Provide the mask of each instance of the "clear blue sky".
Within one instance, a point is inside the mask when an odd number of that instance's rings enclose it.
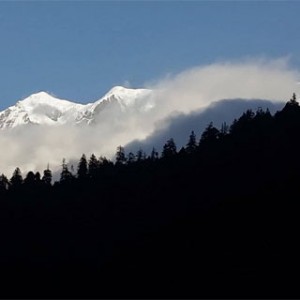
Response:
[[[0,3],[0,110],[35,92],[43,90],[51,92],[59,97],[85,103],[96,100],[114,85],[123,85],[128,81],[132,87],[140,87],[145,83],[164,76],[169,73],[176,73],[193,66],[211,63],[222,60],[242,58],[248,56],[264,56],[268,58],[291,56],[291,63],[300,69],[300,2],[296,1],[137,1],[14,1]]]

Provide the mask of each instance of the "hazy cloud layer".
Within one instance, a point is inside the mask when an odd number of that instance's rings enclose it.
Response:
[[[125,145],[137,140],[145,140],[149,137],[170,127],[171,123],[177,115],[185,116],[196,111],[198,115],[204,109],[213,102],[222,99],[265,99],[273,101],[285,101],[289,99],[293,92],[299,92],[298,82],[300,78],[299,72],[290,68],[285,60],[269,61],[259,60],[243,61],[244,62],[219,63],[206,66],[202,66],[191,69],[174,76],[169,76],[148,86],[156,91],[151,98],[147,99],[149,109],[139,110],[135,107],[130,108],[124,113],[112,108],[107,110],[107,117],[100,120],[96,126],[79,128],[75,126],[47,127],[35,127],[9,131],[1,131],[0,138],[0,171],[10,176],[15,167],[19,166],[24,174],[29,170],[37,170],[42,171],[49,164],[53,170],[60,168],[62,158],[69,160],[78,160],[82,153],[99,155],[113,156],[118,145]],[[228,111],[223,113],[228,116]]]

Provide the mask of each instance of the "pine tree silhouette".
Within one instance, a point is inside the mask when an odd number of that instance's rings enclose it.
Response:
[[[63,183],[71,183],[73,179],[73,174],[69,171],[68,166],[65,160],[66,159],[63,159],[62,164],[62,169],[60,177],[60,182]]]
[[[88,165],[87,160],[85,155],[84,153],[80,159],[79,164],[78,162],[77,175],[78,179],[83,179],[87,177],[88,173]]]
[[[18,188],[22,185],[23,181],[23,176],[22,178],[21,170],[17,167],[13,173],[12,178],[11,176],[10,182],[11,186],[13,189]]]
[[[125,151],[124,147],[120,146],[118,146],[117,149],[115,157],[116,157],[116,163],[117,165],[121,165],[126,163],[126,158]]]
[[[175,155],[176,155],[177,151],[176,145],[173,138],[172,138],[170,139],[169,139],[163,147],[162,156],[162,158],[169,158]]]
[[[195,131],[192,131],[189,137],[189,140],[187,144],[185,149],[186,151],[186,153],[190,154],[195,152],[197,148],[196,136],[194,132]]]
[[[43,171],[43,175],[42,180],[43,182],[46,186],[50,186],[52,181],[52,173],[50,169],[49,170],[49,165],[46,167],[48,168]]]
[[[95,155],[93,153],[90,157],[89,161],[88,162],[88,175],[91,177],[95,177],[97,173],[99,166],[99,162]]]

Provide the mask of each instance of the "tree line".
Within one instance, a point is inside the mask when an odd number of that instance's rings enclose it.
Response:
[[[243,130],[243,126],[247,123],[251,128],[259,119],[259,122],[269,122],[273,119],[275,120],[278,116],[272,117],[268,109],[265,111],[259,108],[256,112],[249,110],[242,115],[239,119],[235,119],[233,123],[230,127],[224,122],[219,130],[213,124],[213,122],[209,123],[198,141],[193,129],[188,138],[187,144],[178,151],[173,137],[166,141],[160,154],[154,147],[149,156],[140,148],[136,154],[129,152],[126,156],[125,149],[122,145],[117,147],[114,161],[107,159],[104,155],[97,158],[94,153],[88,158],[83,153],[77,165],[76,172],[73,165],[69,167],[64,158],[62,161],[62,167],[59,181],[53,183],[52,172],[49,168],[49,164],[43,172],[43,176],[38,172],[29,171],[24,178],[19,167],[15,169],[10,179],[4,174],[0,175],[0,191],[18,188],[22,185],[35,186],[49,186],[61,183],[71,182],[75,180],[83,180],[96,178],[99,173],[104,169],[118,167],[122,165],[127,165],[138,164],[145,161],[150,162],[162,161],[174,157],[178,155],[182,157],[187,155],[200,154],[208,147],[214,147],[216,143],[221,144],[227,139],[231,137],[239,134],[239,129]],[[290,105],[294,101],[295,93],[292,99],[287,105]]]
[[[83,153],[74,172],[63,159],[60,179],[53,183],[51,171],[48,167],[42,174],[30,172],[23,178],[20,169],[16,169],[11,178],[1,177],[0,226],[1,243],[0,252],[0,269],[4,276],[2,296],[55,297],[171,298],[211,298],[298,297],[299,269],[300,265],[299,254],[300,205],[299,198],[300,162],[298,155],[300,148],[300,107],[294,94],[282,109],[273,115],[267,110],[246,111],[230,125],[224,124],[218,129],[210,122],[199,138],[192,130],[185,146],[179,149],[171,137],[164,145],[161,154],[155,149],[148,155],[142,150],[127,154],[122,146],[118,146],[114,161],[92,154],[88,159]],[[23,295],[12,289],[16,285],[22,287]]]

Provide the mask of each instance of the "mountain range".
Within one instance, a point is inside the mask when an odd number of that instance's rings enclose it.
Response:
[[[0,129],[11,129],[26,125],[39,125],[58,126],[64,124],[69,124],[73,125],[80,124],[86,124],[90,125],[100,120],[102,116],[107,115],[107,112],[113,110],[115,118],[119,113],[123,113],[129,110],[136,110],[137,113],[145,112],[152,108],[151,99],[152,91],[148,89],[131,89],[119,86],[115,86],[111,90],[98,100],[92,103],[85,104],[81,104],[70,101],[57,98],[43,91],[33,94],[26,98],[17,102],[14,106],[9,107],[0,113]]]
[[[116,150],[119,145],[125,146],[126,155],[130,152],[136,153],[140,148],[149,154],[154,146],[160,153],[165,142],[172,137],[175,141],[178,148],[185,146],[191,130],[195,131],[198,141],[205,127],[211,122],[219,129],[224,121],[229,125],[245,111],[250,108],[255,112],[258,108],[267,109],[274,113],[283,106],[283,102],[273,102],[269,100],[237,98],[233,99],[207,100],[196,97],[192,104],[185,98],[174,92],[170,98],[159,90],[141,89],[132,89],[119,86],[115,86],[102,97],[95,101],[87,104],[81,104],[67,100],[60,99],[46,92],[35,93],[0,112],[0,147],[5,150],[0,152],[0,173],[11,174],[17,166],[24,172],[31,170],[41,171],[49,164],[54,172],[59,172],[62,159],[66,158],[69,163],[76,165],[78,159],[83,152],[88,156],[93,153],[99,157],[103,155],[113,160]],[[192,111],[188,105],[195,107]],[[185,92],[189,95],[189,89]]]

